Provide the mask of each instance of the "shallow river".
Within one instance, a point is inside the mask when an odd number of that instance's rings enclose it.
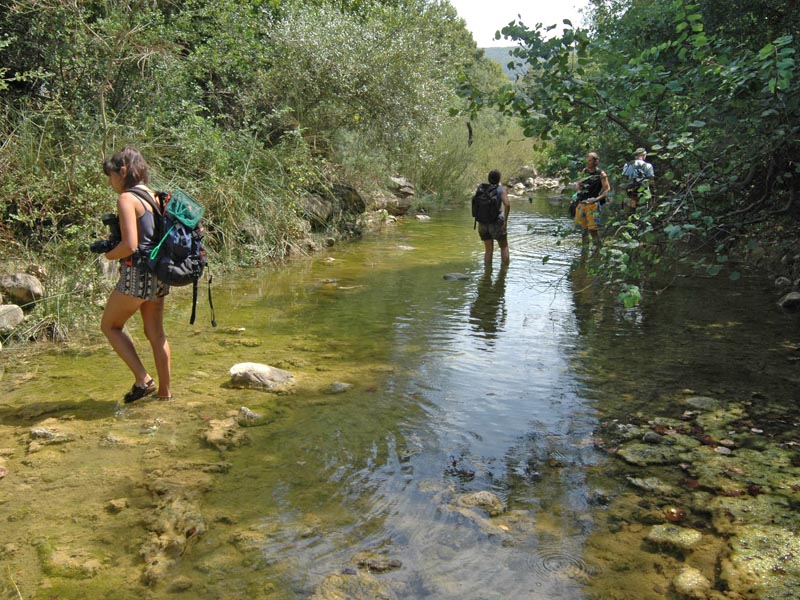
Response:
[[[113,403],[129,384],[123,365],[101,342],[86,350],[27,358],[24,365],[6,363],[6,380],[13,383],[9,396],[0,403],[0,424],[14,425],[18,436],[32,425],[15,412],[28,397],[50,402],[72,396],[71,413],[79,420],[114,421],[113,430],[132,434],[148,419],[162,427],[152,435],[180,453],[193,454],[201,422],[242,406],[271,415],[268,425],[246,429],[248,443],[222,453],[230,468],[214,478],[199,502],[208,530],[177,559],[168,579],[183,576],[189,598],[308,598],[329,575],[356,573],[359,551],[398,561],[373,576],[392,594],[401,599],[471,600],[668,598],[675,567],[687,557],[657,551],[643,543],[651,522],[630,515],[688,502],[681,494],[648,505],[648,492],[631,487],[628,478],[658,475],[676,484],[682,477],[678,466],[635,467],[614,455],[600,437],[617,423],[644,423],[656,417],[679,419],[687,409],[684,397],[703,396],[746,405],[753,429],[786,440],[797,420],[797,387],[800,377],[797,318],[782,313],[761,274],[738,281],[681,279],[636,310],[625,311],[577,265],[577,239],[556,236],[565,209],[541,196],[513,201],[509,231],[511,266],[484,271],[481,246],[466,209],[434,213],[430,221],[406,219],[354,244],[340,246],[277,271],[252,271],[214,283],[218,329],[211,330],[202,293],[197,324],[189,328],[186,295],[172,295],[168,327],[173,345],[175,407],[188,406],[191,436],[181,437],[181,425],[160,425],[158,402],[121,410]],[[226,388],[227,369],[247,360],[290,370],[298,379],[293,393],[279,395]],[[465,492],[490,491],[507,505],[496,518],[459,502]],[[78,597],[80,586],[47,596],[48,582],[31,581],[40,597]],[[711,551],[692,565],[714,578],[716,555]],[[124,544],[133,570],[141,532],[135,529]],[[218,412],[202,415],[204,398],[213,398]],[[343,393],[328,393],[334,381],[353,385]],[[173,598],[162,583],[149,594]],[[448,273],[468,274],[468,280],[446,280]],[[698,516],[690,525],[703,532],[706,522]],[[121,489],[105,493],[106,498],[131,494]],[[6,579],[6,597],[16,597]]]

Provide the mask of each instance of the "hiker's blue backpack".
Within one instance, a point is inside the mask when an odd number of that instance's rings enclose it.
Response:
[[[207,258],[203,240],[205,233],[201,221],[205,210],[198,202],[181,190],[176,190],[170,193],[156,192],[159,207],[145,191],[137,188],[127,190],[150,203],[154,211],[156,245],[149,252],[145,251],[140,258],[151,272],[162,282],[177,287],[191,284],[193,288],[193,299],[190,325],[195,322],[198,282],[207,265]],[[212,313],[212,326],[216,327],[211,296],[211,279],[209,276],[209,302]]]

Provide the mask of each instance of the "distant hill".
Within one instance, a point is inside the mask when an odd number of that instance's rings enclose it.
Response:
[[[514,71],[508,69],[508,63],[513,61],[513,59],[509,53],[517,46],[511,46],[507,47],[491,47],[482,49],[486,57],[496,62],[502,67],[503,71],[510,80],[515,80],[517,75],[525,74],[526,68],[522,68]]]

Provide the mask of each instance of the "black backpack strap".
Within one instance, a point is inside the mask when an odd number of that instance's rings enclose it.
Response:
[[[196,309],[198,293],[198,280],[193,280],[192,305],[192,310],[190,320],[190,325],[194,324],[196,317]],[[213,304],[211,289],[211,286],[213,281],[213,277],[209,272],[208,279],[208,297],[211,314],[211,322],[213,328],[217,326]]]
[[[136,187],[132,187],[123,191],[131,193],[141,199],[149,203],[153,210],[155,215],[162,216],[163,214],[163,207],[159,207],[154,201],[150,194],[144,190]]]
[[[190,325],[194,324],[196,316],[196,309],[198,290],[198,280],[194,279],[192,283],[192,289],[193,287],[192,296],[192,309],[190,319]]]
[[[211,312],[211,321],[212,327],[216,327],[217,323],[215,317],[215,313],[213,305],[211,290],[211,285],[213,280],[213,276],[209,273],[208,282],[208,296],[209,304]]]

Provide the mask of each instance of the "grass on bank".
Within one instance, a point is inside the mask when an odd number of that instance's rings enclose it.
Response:
[[[315,155],[299,134],[289,135],[269,149],[240,133],[227,136],[202,130],[192,139],[162,132],[159,136],[120,132],[110,136],[77,132],[72,144],[67,144],[63,135],[64,124],[53,120],[7,128],[10,134],[0,149],[0,162],[5,168],[0,177],[0,208],[15,221],[0,228],[0,259],[9,274],[34,266],[44,273],[45,296],[17,329],[0,340],[5,344],[44,339],[62,341],[78,328],[94,328],[98,306],[102,306],[110,288],[99,257],[88,252],[89,242],[107,235],[99,217],[115,211],[115,198],[100,169],[104,145],[115,150],[129,143],[138,146],[151,165],[154,188],[180,187],[198,198],[206,208],[207,246],[215,273],[247,265],[272,265],[308,252],[318,245],[313,237],[337,235],[336,231],[313,233],[304,217],[303,200],[309,194],[329,189],[333,182],[348,183],[368,198],[387,189],[390,176],[404,176],[415,184],[417,191],[416,207],[429,211],[449,204],[466,202],[477,183],[485,180],[489,169],[499,169],[506,177],[535,160],[532,144],[514,124],[497,116],[483,115],[472,124],[473,140],[469,145],[466,120],[452,119],[420,154],[390,156],[354,133],[338,136],[328,160]]]

